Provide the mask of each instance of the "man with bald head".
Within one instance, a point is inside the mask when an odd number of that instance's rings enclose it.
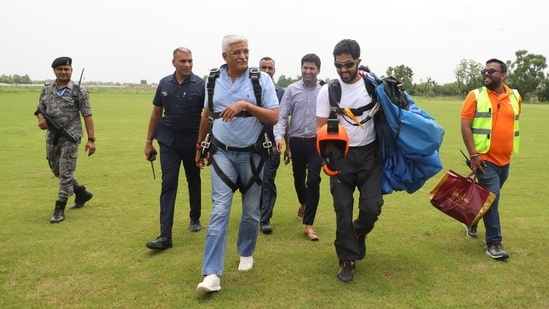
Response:
[[[181,47],[174,49],[172,63],[176,72],[161,79],[153,99],[153,108],[150,119],[145,144],[144,152],[146,159],[152,161],[157,153],[152,141],[156,139],[159,145],[162,176],[162,186],[160,196],[160,235],[153,241],[149,242],[145,245],[150,249],[164,250],[172,247],[172,231],[175,203],[178,187],[179,173],[182,162],[185,172],[188,186],[190,209],[190,232],[198,232],[201,228],[200,222],[201,210],[201,183],[200,170],[195,163],[195,152],[205,95],[205,80],[192,73],[193,63],[192,53],[188,48]]]

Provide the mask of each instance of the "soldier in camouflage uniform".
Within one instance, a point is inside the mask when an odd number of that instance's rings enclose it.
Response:
[[[56,79],[54,83],[46,83],[43,87],[35,114],[38,119],[38,126],[43,130],[47,130],[46,137],[46,152],[48,163],[54,175],[59,178],[59,191],[53,215],[50,220],[51,223],[59,223],[65,219],[64,212],[68,199],[71,195],[75,194],[75,202],[71,209],[81,208],[94,195],[76,180],[75,173],[79,146],[83,135],[80,113],[82,115],[88,136],[85,149],[90,157],[95,151],[94,124],[87,90],[72,81],[72,59],[68,57],[59,57],[53,61],[52,66]]]

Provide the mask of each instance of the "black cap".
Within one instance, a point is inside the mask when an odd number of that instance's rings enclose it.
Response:
[[[71,65],[72,63],[72,59],[69,57],[57,57],[52,63],[51,67],[54,68],[59,67],[57,66],[67,65]]]

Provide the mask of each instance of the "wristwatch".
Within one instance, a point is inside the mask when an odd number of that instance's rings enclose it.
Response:
[[[89,136],[88,141],[95,142],[96,140],[96,138],[94,137],[90,137]]]

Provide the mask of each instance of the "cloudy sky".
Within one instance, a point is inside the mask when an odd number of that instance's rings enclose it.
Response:
[[[262,56],[275,58],[277,69],[275,80],[281,75],[294,78],[300,74],[300,58],[307,53],[317,53],[322,60],[320,78],[335,78],[332,51],[335,44],[342,39],[351,38],[360,42],[362,62],[381,76],[389,66],[405,65],[413,70],[416,84],[429,78],[441,84],[454,82],[454,70],[462,59],[470,59],[483,64],[488,59],[515,60],[515,51],[522,50],[549,57],[549,3],[542,0],[457,0],[453,1],[433,0],[376,0],[281,0],[273,1],[251,0],[230,1],[220,0],[158,0],[154,1],[136,0],[1,0],[0,5],[0,30],[2,41],[0,64],[0,75],[28,74],[32,80],[52,79],[53,75],[50,66],[53,59],[64,55],[73,57],[74,80],[84,67],[86,81],[139,82],[143,79],[153,83],[174,71],[171,63],[172,51],[179,46],[185,46],[193,51],[195,73],[201,76],[207,75],[209,69],[222,64],[221,41],[225,34],[240,34],[249,38],[250,66],[255,66]]]

